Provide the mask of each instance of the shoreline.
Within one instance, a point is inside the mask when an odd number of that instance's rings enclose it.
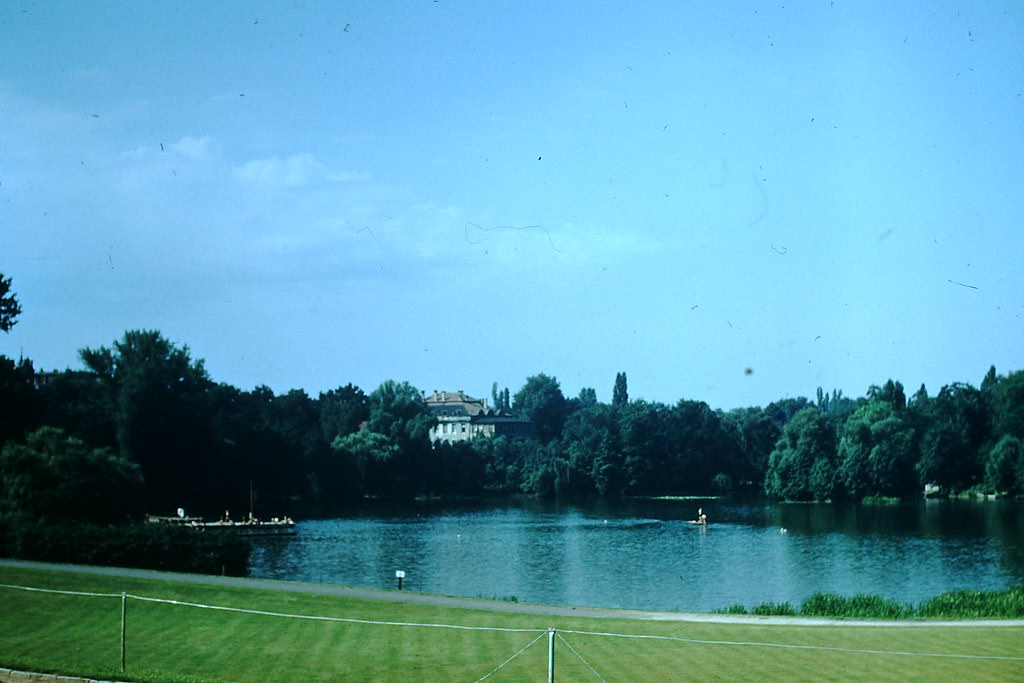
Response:
[[[0,558],[0,566],[132,578],[171,581],[196,584],[348,597],[359,599],[406,603],[498,612],[551,616],[709,623],[727,623],[753,625],[897,627],[1024,627],[1024,619],[929,620],[923,619],[877,620],[852,620],[815,617],[745,615],[710,613],[658,611],[503,601],[498,599],[455,596],[350,586],[243,577],[232,577],[116,567],[51,563]]]

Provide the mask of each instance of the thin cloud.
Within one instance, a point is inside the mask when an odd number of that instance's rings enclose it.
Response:
[[[204,159],[209,158],[211,154],[210,147],[213,139],[209,136],[204,136],[200,138],[185,136],[169,147],[174,151],[194,159]]]
[[[283,159],[277,156],[263,159],[255,159],[235,168],[233,173],[236,178],[244,182],[267,186],[298,187],[318,182],[355,182],[366,181],[370,179],[369,173],[343,172],[334,172],[310,154],[304,153],[289,156]]]

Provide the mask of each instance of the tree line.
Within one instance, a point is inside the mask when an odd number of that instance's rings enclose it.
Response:
[[[931,397],[923,386],[908,399],[898,380],[870,387],[864,397],[853,399],[819,389],[815,400],[788,397],[765,406],[722,411],[692,399],[670,404],[629,399],[625,372],[615,378],[612,403],[600,403],[592,387],[566,399],[556,378],[541,374],[528,378],[517,393],[492,388],[500,406],[535,423],[537,439],[482,438],[449,444],[431,443],[429,433],[435,423],[421,392],[407,382],[386,381],[369,393],[350,383],[312,397],[297,389],[279,394],[262,385],[248,392],[211,379],[200,361],[156,331],[134,330],[108,347],[81,349],[84,369],[37,374],[29,360],[0,359],[0,514],[55,521],[74,519],[101,524],[139,518],[143,513],[167,514],[179,507],[210,517],[229,511],[238,519],[253,510],[257,515],[332,515],[366,499],[520,493],[545,496],[721,494],[739,490],[759,491],[779,500],[861,499],[868,496],[919,497],[928,485],[945,494],[975,490],[1010,495],[1024,494],[1024,371],[1002,376],[990,369],[978,388],[955,382]]]

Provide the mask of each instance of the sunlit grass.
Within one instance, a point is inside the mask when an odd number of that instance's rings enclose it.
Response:
[[[895,680],[920,679],[1008,680],[1024,678],[1024,661],[925,657],[894,653],[958,654],[1020,657],[1024,629],[1010,626],[819,626],[715,623],[555,617],[354,599],[342,597],[0,567],[0,583],[117,594],[113,597],[83,597],[0,589],[0,666],[70,673],[105,679],[168,681],[333,681],[478,680],[540,635],[539,641],[487,680],[492,681],[544,681],[547,669],[547,627],[555,628],[557,680],[598,680],[590,667],[606,680]],[[120,593],[281,613],[375,621],[525,629],[532,631],[462,630],[376,624],[288,619],[278,616],[235,613],[129,599],[127,603],[127,671],[120,673]],[[655,638],[630,638],[592,633],[611,633]]]

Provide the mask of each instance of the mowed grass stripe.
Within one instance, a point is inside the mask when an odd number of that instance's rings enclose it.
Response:
[[[538,634],[309,621],[129,600],[128,677],[154,681],[377,680],[476,680],[526,645]],[[552,626],[560,630],[655,635],[672,638],[905,652],[1021,656],[1024,630],[1016,627],[780,626],[550,617],[183,583],[0,567],[0,583],[45,586],[59,589],[138,594],[160,598],[267,611],[346,618],[542,630]],[[954,678],[977,680],[1024,680],[1024,662],[952,659],[663,640],[645,640],[567,633],[563,635],[605,680],[892,680]],[[28,593],[0,589],[0,614],[17,615],[18,629],[6,617],[0,627],[0,666],[29,662],[35,667],[101,677],[117,677],[120,600]],[[543,680],[547,665],[546,633],[543,639],[492,677],[490,681]],[[597,680],[564,644],[556,642],[556,668],[562,680]]]

